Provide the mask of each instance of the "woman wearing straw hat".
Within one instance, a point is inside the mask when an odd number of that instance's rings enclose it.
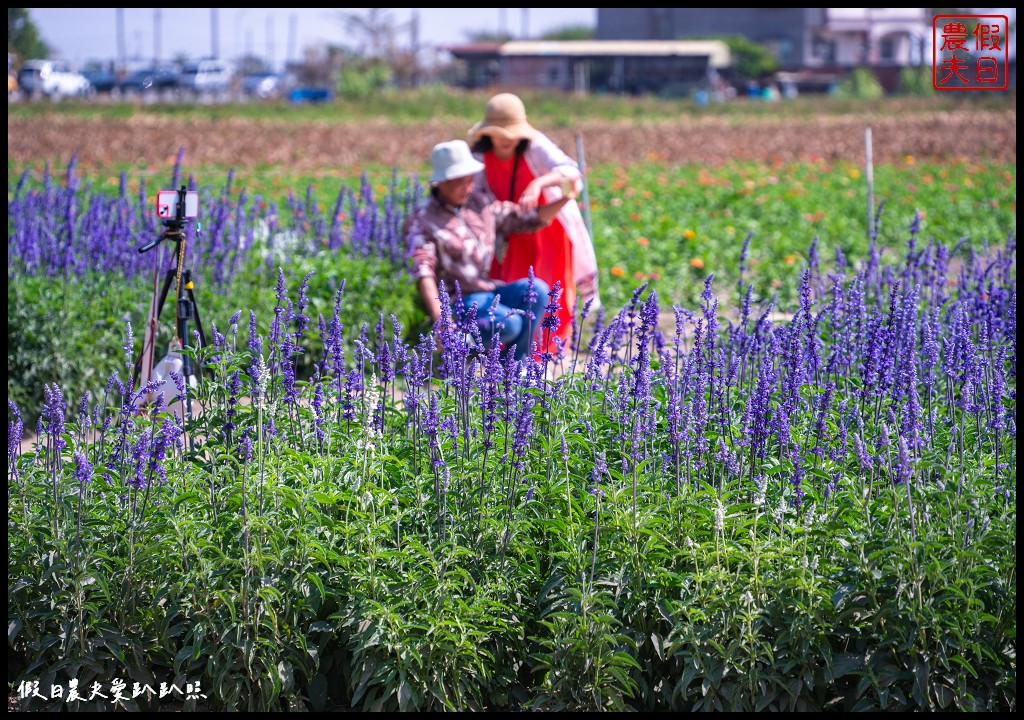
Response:
[[[494,95],[487,103],[483,120],[468,131],[474,154],[485,165],[477,184],[486,185],[498,200],[512,200],[529,207],[561,198],[569,191],[575,197],[582,189],[583,179],[578,164],[545,135],[529,125],[523,101],[511,92]],[[503,281],[522,276],[529,267],[551,287],[558,281],[562,289],[557,340],[563,346],[571,337],[573,312],[590,300],[592,310],[600,306],[597,283],[597,265],[593,244],[577,203],[570,202],[563,205],[552,223],[539,231],[508,236],[507,243],[499,245],[492,272],[495,278]],[[547,352],[556,350],[553,341]]]
[[[489,345],[495,332],[506,349],[513,348],[515,360],[522,360],[530,350],[548,303],[549,286],[542,279],[530,277],[529,268],[522,276],[509,281],[495,281],[489,277],[497,236],[533,232],[549,224],[558,212],[575,196],[575,191],[549,204],[527,208],[517,203],[497,200],[484,189],[474,190],[474,178],[485,167],[473,156],[467,143],[461,139],[436,144],[431,153],[430,195],[421,202],[406,222],[406,235],[413,250],[412,265],[421,297],[435,324],[442,316],[440,289],[442,285],[452,301],[461,296],[463,313],[476,304],[478,325],[484,345]]]

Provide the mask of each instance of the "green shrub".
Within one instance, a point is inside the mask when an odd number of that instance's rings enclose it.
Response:
[[[933,70],[928,66],[923,65],[918,67],[906,67],[901,69],[899,78],[898,93],[902,95],[926,97],[932,95],[935,91],[933,85]]]
[[[864,100],[873,100],[881,98],[885,95],[884,89],[874,74],[868,68],[855,68],[847,78],[842,81],[836,89],[835,96],[842,98]]]
[[[116,351],[124,337],[126,321],[137,331],[141,331],[147,308],[142,305],[148,294],[143,283],[126,281],[123,277],[105,277],[94,274],[83,277],[56,281],[51,277],[18,275],[8,278],[8,397],[18,405],[26,419],[26,427],[33,431],[43,396],[44,384],[58,384],[69,407],[75,407],[87,391],[94,400],[99,397],[112,373],[117,372],[123,381],[128,378],[124,355]]]

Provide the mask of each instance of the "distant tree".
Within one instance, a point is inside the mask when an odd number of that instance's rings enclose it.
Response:
[[[342,71],[346,76],[339,79],[339,94],[359,94],[364,87],[375,88],[396,84],[402,86],[416,86],[421,70],[416,51],[412,46],[412,36],[408,43],[400,43],[398,38],[401,33],[414,33],[418,21],[414,18],[408,22],[398,23],[385,8],[368,8],[365,13],[343,11],[339,14],[348,31],[357,37],[358,44],[344,59]],[[359,72],[366,72],[366,78],[358,78]],[[342,88],[353,88],[349,92]]]
[[[355,12],[341,11],[340,16],[347,30],[357,36],[358,42],[355,52],[359,55],[372,59],[387,58],[394,49],[398,27],[391,14],[385,8],[368,8],[365,15]]]
[[[482,30],[478,31],[470,31],[465,33],[467,40],[472,43],[491,43],[502,44],[514,40],[514,38],[509,32],[503,32],[487,30]]]
[[[583,25],[568,25],[547,32],[540,36],[540,40],[561,41],[586,40],[594,39],[596,30],[593,26]]]
[[[595,27],[584,25],[570,25],[559,28],[555,28],[541,35],[538,39],[550,41],[581,40],[593,39],[596,31]],[[487,30],[465,32],[468,42],[479,43],[503,43],[515,40],[514,36],[507,32]]]
[[[30,18],[28,9],[22,8],[8,8],[8,52],[14,55],[18,66],[26,60],[36,58],[47,58],[50,54],[51,48],[41,37],[38,29]]]
[[[725,42],[729,48],[735,73],[742,79],[760,79],[773,73],[779,68],[779,61],[765,46],[740,35],[727,35],[714,38]]]

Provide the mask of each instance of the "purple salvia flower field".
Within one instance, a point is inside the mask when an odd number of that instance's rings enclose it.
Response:
[[[401,271],[407,252],[399,223],[415,193],[379,195],[365,175],[326,207],[313,192],[289,195],[284,216],[244,191],[204,192],[203,232],[191,232],[188,264],[204,268],[197,294],[229,319],[229,338],[212,322],[211,347],[187,347],[199,370],[194,412],[184,419],[180,399],[150,400],[155,383],[125,387],[140,344],[122,310],[92,322],[115,366],[72,393],[49,381],[39,389],[36,449],[21,446],[27,409],[9,398],[9,652],[20,668],[70,679],[71,668],[94,668],[158,686],[179,676],[200,684],[215,709],[325,708],[328,699],[368,710],[504,709],[1015,710],[1015,307],[1015,244],[951,247],[925,235],[919,213],[906,225],[902,255],[880,244],[881,206],[865,258],[848,253],[826,268],[816,235],[795,272],[790,316],[751,273],[752,232],[742,244],[736,311],[722,305],[710,271],[692,308],[664,302],[658,289],[642,282],[621,308],[577,308],[572,342],[517,365],[499,346],[481,347],[474,312],[464,316],[442,286],[442,317],[434,328],[415,324],[376,294],[377,274],[356,291],[330,264]],[[36,189],[22,182],[10,192],[9,267],[59,283],[95,270],[148,285],[165,269],[133,249],[160,233],[141,195],[91,196],[72,164],[63,183],[46,174]],[[543,318],[528,318],[542,334],[556,331],[561,288],[554,286]],[[552,690],[558,678],[599,680],[588,692]],[[225,309],[220,303],[241,287],[253,303]],[[65,395],[83,398],[77,417],[66,418]],[[249,312],[248,337],[236,342],[242,312]],[[329,264],[312,250],[333,250]]]

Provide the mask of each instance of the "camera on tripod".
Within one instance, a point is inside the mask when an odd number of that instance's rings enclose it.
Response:
[[[197,372],[187,350],[190,346],[190,325],[194,326],[200,348],[207,344],[195,297],[191,270],[185,267],[187,236],[184,226],[199,215],[199,194],[182,185],[179,190],[159,190],[156,199],[156,213],[166,229],[156,238],[137,249],[141,254],[154,248],[166,239],[178,244],[174,253],[175,265],[167,270],[162,287],[157,289],[157,275],[154,276],[154,290],[142,353],[136,361],[133,376],[133,387],[140,382],[155,379],[160,381],[166,399],[181,399],[185,402],[186,416],[189,421],[192,417],[190,388],[195,388]],[[154,349],[159,318],[172,285],[174,285],[174,336],[166,357],[154,365]],[[184,397],[178,398],[169,376],[172,371],[181,376],[185,383]]]
[[[157,217],[166,220],[173,219],[180,222],[198,217],[199,199],[197,191],[187,191],[183,186],[181,190],[160,190],[157,195],[156,202]]]

